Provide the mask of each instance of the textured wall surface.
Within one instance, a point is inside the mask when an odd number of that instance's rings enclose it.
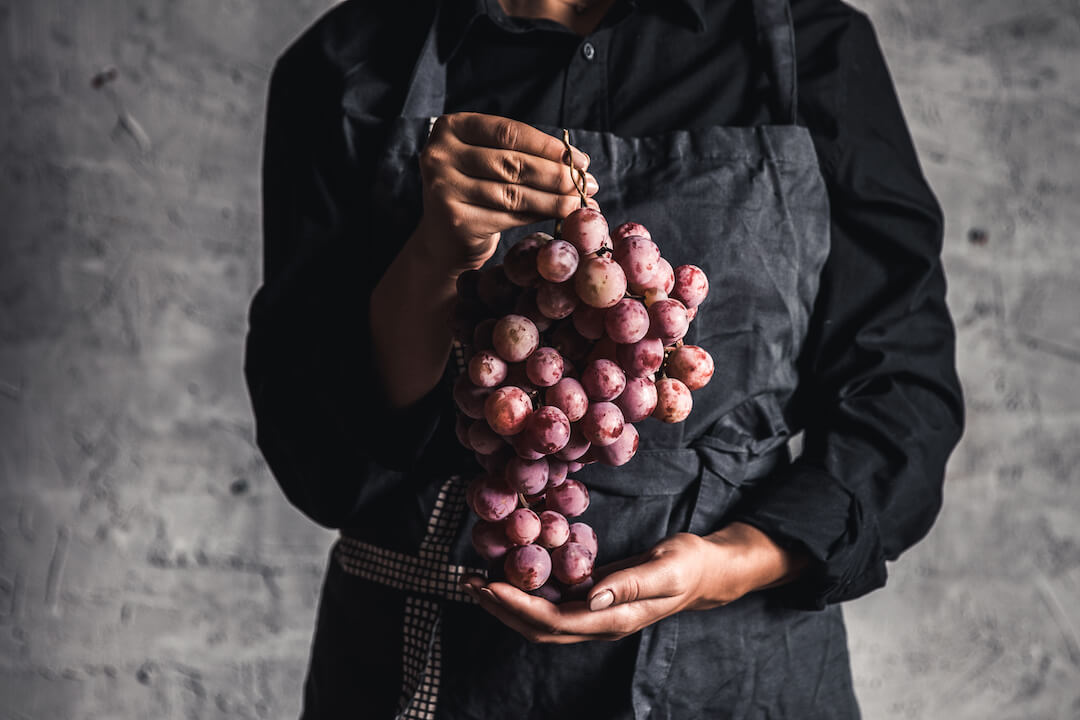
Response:
[[[286,505],[252,444],[252,423],[240,372],[246,305],[259,273],[258,166],[265,85],[273,58],[291,37],[332,3],[327,0],[0,0],[0,334],[0,719],[295,717],[329,536]],[[858,689],[868,718],[1076,718],[1080,711],[1080,251],[1073,239],[1080,224],[1080,43],[1080,6],[1073,0],[869,0],[857,3],[875,20],[925,167],[949,217],[945,253],[969,409],[969,430],[950,467],[945,511],[929,538],[895,565],[889,587],[847,607]],[[95,90],[90,78],[111,66],[116,79]]]

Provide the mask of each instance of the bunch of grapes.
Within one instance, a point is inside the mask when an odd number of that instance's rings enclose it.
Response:
[[[634,424],[651,417],[670,423],[685,421],[692,408],[691,391],[703,387],[713,375],[713,361],[707,350],[681,342],[708,291],[707,275],[695,265],[670,266],[644,225],[626,222],[609,234],[608,222],[598,210],[582,207],[563,220],[560,239],[543,233],[530,234],[508,250],[503,264],[467,272],[459,277],[453,331],[468,353],[468,371],[456,381],[453,395],[460,411],[456,434],[486,471],[471,482],[465,497],[479,518],[471,538],[478,553],[493,564],[501,563],[508,582],[553,600],[581,596],[589,587],[598,547],[596,534],[588,524],[570,521],[582,515],[590,505],[587,486],[569,476],[593,461],[620,467],[634,456],[640,440]]]

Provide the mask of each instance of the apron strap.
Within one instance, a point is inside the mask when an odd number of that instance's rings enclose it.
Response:
[[[411,77],[401,115],[405,118],[434,118],[443,114],[445,107],[446,85],[446,65],[439,60],[436,48],[436,39],[442,3],[436,3],[436,10],[418,60]]]
[[[757,26],[758,44],[765,52],[767,61],[767,72],[772,85],[777,91],[775,97],[777,117],[783,123],[796,124],[797,102],[797,74],[794,30],[788,0],[753,0],[755,21]]]

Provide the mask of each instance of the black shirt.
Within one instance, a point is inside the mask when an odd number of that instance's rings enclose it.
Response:
[[[782,544],[800,548],[815,560],[810,571],[782,591],[791,603],[810,608],[855,597],[885,583],[885,563],[924,536],[940,509],[945,461],[962,433],[963,407],[954,365],[954,330],[947,310],[941,262],[942,215],[920,169],[885,63],[867,18],[838,0],[792,0],[798,58],[799,120],[812,134],[830,199],[832,244],[800,363],[801,385],[791,409],[793,426],[807,428],[803,454],[768,491],[746,497],[733,518],[755,525]],[[332,10],[289,48],[274,68],[268,108],[264,174],[265,284],[253,301],[246,370],[256,416],[259,446],[289,499],[312,519],[328,527],[355,528],[399,546],[423,527],[421,515],[387,512],[403,485],[460,464],[446,388],[438,389],[407,412],[391,412],[382,399],[371,360],[367,316],[370,292],[404,239],[363,237],[362,215],[382,137],[401,107],[408,79],[433,13],[431,3],[377,3],[352,0]],[[448,2],[438,29],[438,53],[448,64],[447,112],[468,110],[504,115],[526,122],[639,135],[713,125],[749,125],[773,121],[767,77],[757,60],[751,4],[740,0],[617,1],[596,31],[583,39],[551,21],[509,18],[494,0]],[[363,143],[346,143],[341,123],[350,122]]]

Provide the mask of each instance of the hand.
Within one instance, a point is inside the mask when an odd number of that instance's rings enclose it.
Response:
[[[416,233],[426,256],[450,276],[481,265],[494,253],[502,231],[546,219],[562,218],[580,206],[580,199],[564,159],[566,151],[562,141],[524,123],[496,116],[461,112],[439,117],[420,157],[424,212]],[[585,169],[590,159],[574,147],[572,157],[575,167]],[[586,174],[587,195],[594,195],[598,185],[592,175]]]
[[[735,523],[706,537],[683,532],[665,540],[641,556],[596,570],[598,581],[585,600],[556,605],[502,582],[484,583],[483,578],[467,578],[464,586],[483,608],[532,642],[566,644],[592,640],[618,640],[682,610],[704,610],[727,604],[752,591],[774,586],[793,579],[805,564],[805,559],[782,549],[758,529],[741,523]]]

